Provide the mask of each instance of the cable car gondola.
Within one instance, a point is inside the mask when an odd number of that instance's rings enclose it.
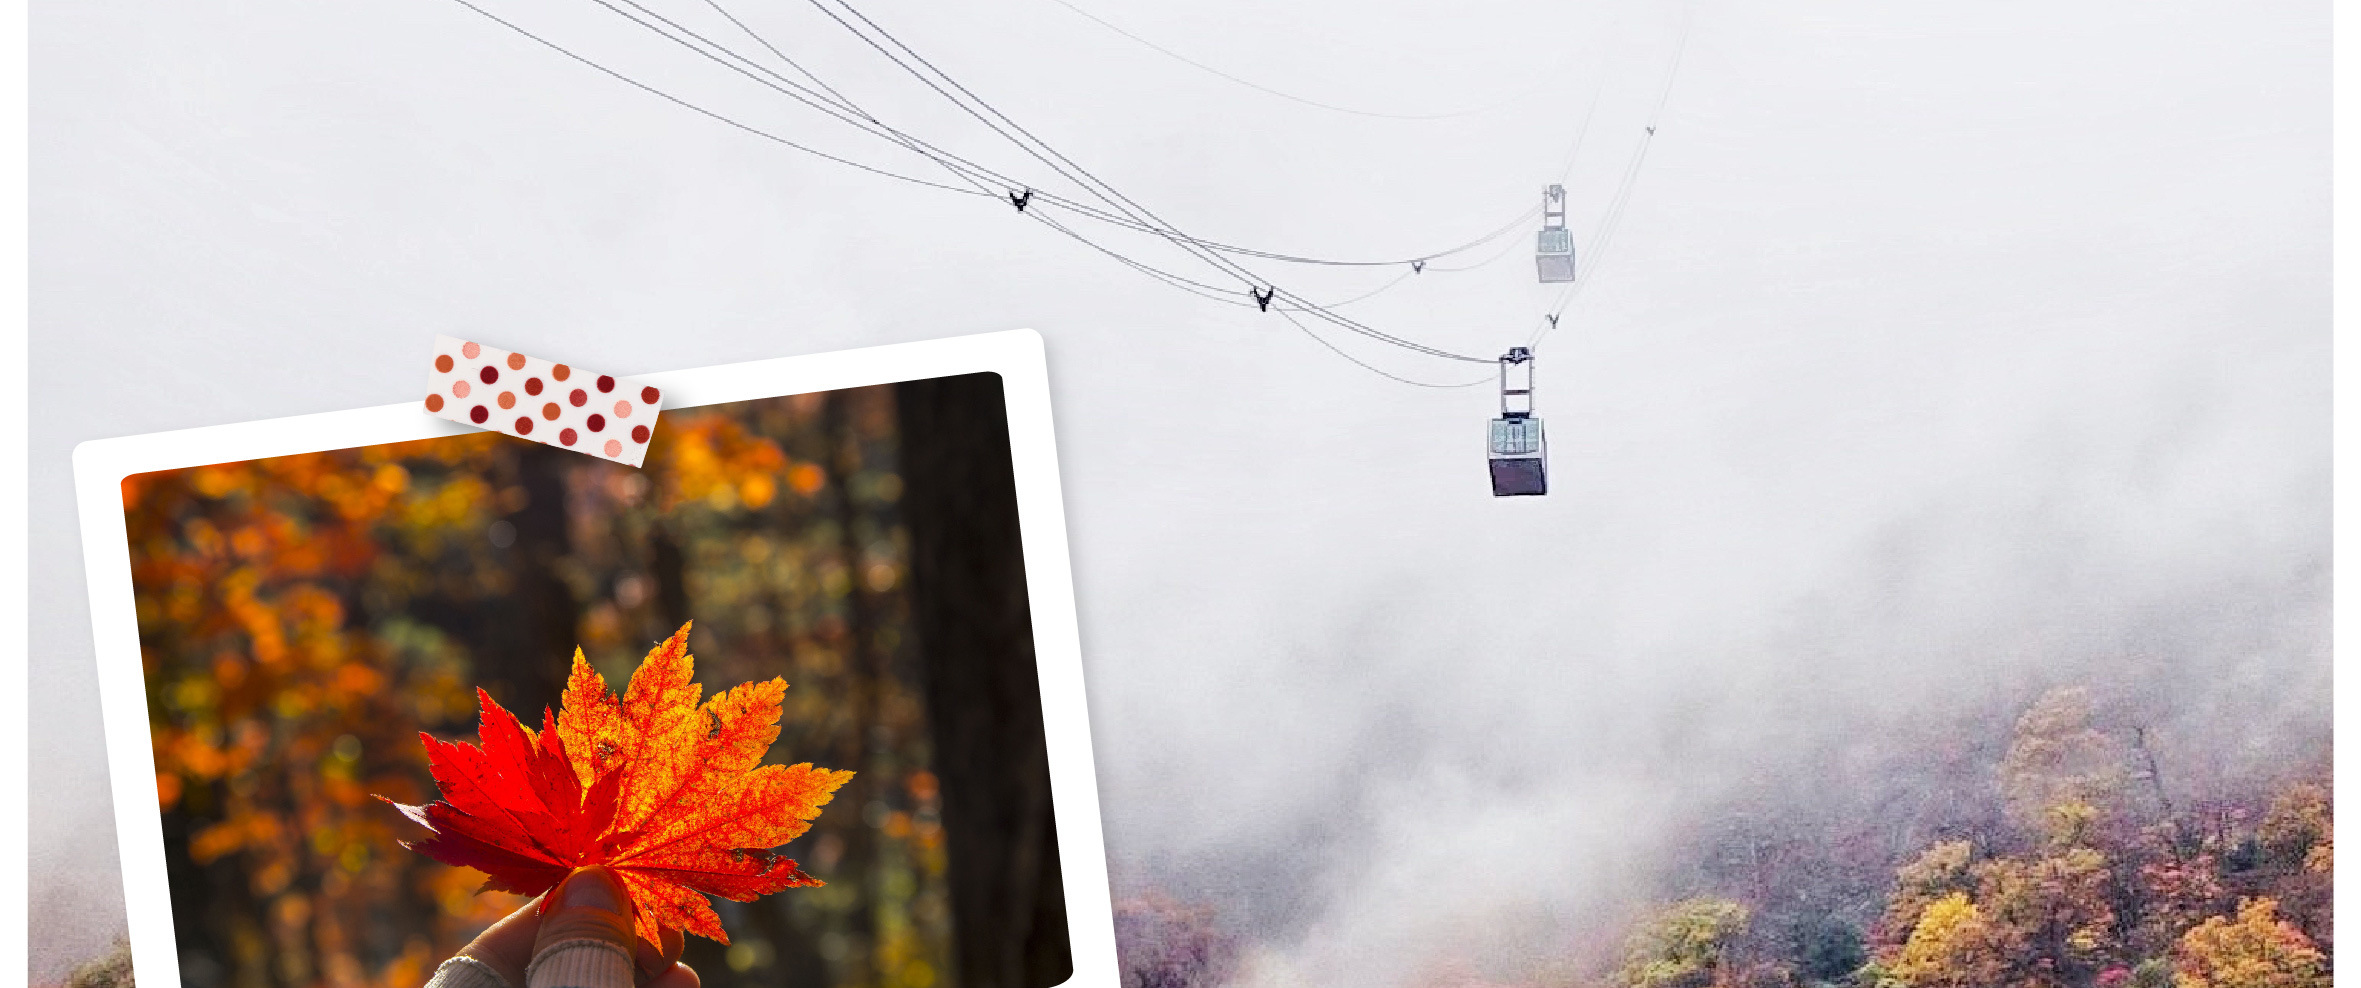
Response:
[[[1539,232],[1536,257],[1540,283],[1569,283],[1575,280],[1576,261],[1575,250],[1570,231],[1565,227],[1564,190],[1562,185],[1553,184],[1544,189],[1542,206],[1543,226]]]
[[[1489,469],[1494,496],[1542,495],[1547,493],[1546,446],[1542,420],[1533,416],[1533,359],[1529,348],[1516,347],[1500,358],[1501,388],[1501,416],[1489,423]],[[1512,373],[1520,375],[1520,387],[1511,387]]]

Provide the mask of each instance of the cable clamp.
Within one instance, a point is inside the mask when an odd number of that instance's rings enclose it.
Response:
[[[1007,194],[1007,198],[1019,213],[1024,213],[1034,191],[1028,188],[1020,192],[1012,192]]]
[[[1258,305],[1260,311],[1268,311],[1270,303],[1275,295],[1275,285],[1261,290],[1249,290]]]

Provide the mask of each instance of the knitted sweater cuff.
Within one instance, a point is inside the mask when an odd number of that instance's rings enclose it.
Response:
[[[527,970],[527,988],[634,988],[633,955],[621,946],[600,940],[576,939],[563,941],[541,949]]]

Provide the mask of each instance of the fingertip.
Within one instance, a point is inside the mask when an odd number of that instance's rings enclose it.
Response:
[[[659,940],[652,943],[645,938],[635,937],[633,945],[635,966],[641,982],[645,984],[667,971],[680,957],[683,947],[682,936],[678,930],[661,929],[659,933]]]
[[[604,867],[592,866],[579,869],[565,879],[555,892],[555,901],[560,908],[573,909],[577,908],[607,911],[628,911],[628,893],[614,874]]]
[[[671,968],[651,981],[648,988],[701,988],[701,980],[694,970],[684,963],[674,962]]]
[[[606,868],[591,867],[579,869],[548,895],[552,904],[542,920],[535,941],[535,950],[569,939],[595,939],[616,945],[637,954],[630,901],[622,885]]]

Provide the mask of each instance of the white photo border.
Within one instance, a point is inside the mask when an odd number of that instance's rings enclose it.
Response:
[[[1028,329],[640,375],[665,393],[667,410],[985,372],[1002,377],[1062,874],[1075,988],[1118,988],[1120,982],[1052,415],[1044,347],[1040,334]],[[180,984],[151,739],[121,484],[127,476],[163,470],[465,434],[475,430],[430,416],[412,401],[399,404],[86,442],[76,448],[73,461],[134,970],[143,984]]]

